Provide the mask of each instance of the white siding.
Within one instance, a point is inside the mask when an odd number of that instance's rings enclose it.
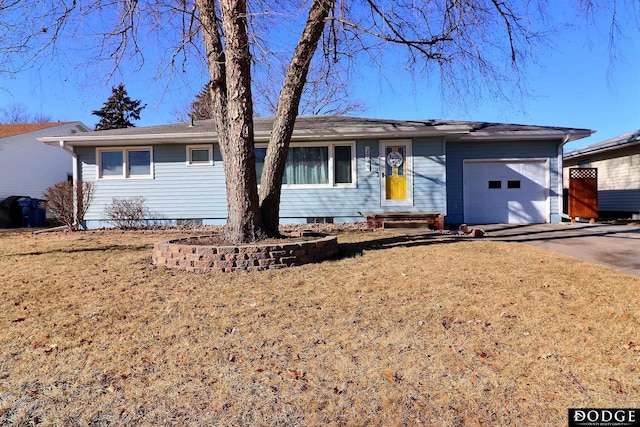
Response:
[[[12,195],[42,198],[45,189],[61,181],[65,181],[72,172],[72,156],[60,147],[50,146],[38,141],[37,138],[47,136],[58,136],[69,135],[73,131],[85,131],[82,124],[75,122],[52,127],[38,131],[0,139],[0,201]]]
[[[598,189],[602,191],[609,190],[635,190],[640,189],[640,153],[636,153],[628,156],[618,157],[608,159],[604,159],[591,162],[591,167],[598,168]]]

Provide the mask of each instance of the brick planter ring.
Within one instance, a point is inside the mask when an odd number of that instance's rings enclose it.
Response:
[[[319,233],[303,233],[304,240],[291,242],[244,244],[236,246],[220,245],[191,244],[187,242],[199,239],[192,237],[159,242],[155,243],[152,257],[154,265],[195,272],[227,272],[240,270],[253,271],[276,269],[321,261],[335,255],[338,249],[337,237]],[[213,236],[204,236],[200,239],[205,239]]]

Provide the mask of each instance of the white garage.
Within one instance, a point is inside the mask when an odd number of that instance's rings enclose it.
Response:
[[[548,162],[544,160],[507,160],[503,161],[465,160],[463,170],[464,190],[464,218],[466,223],[475,224],[506,223],[512,224],[541,223],[549,222],[548,181]]]

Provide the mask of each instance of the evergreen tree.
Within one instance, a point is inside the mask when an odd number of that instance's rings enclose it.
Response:
[[[141,105],[141,100],[133,100],[129,97],[122,83],[117,87],[112,87],[112,94],[106,101],[101,109],[92,111],[92,114],[100,117],[100,121],[95,126],[95,131],[102,130],[136,127],[130,120],[140,120],[140,113],[147,105]]]
[[[193,120],[205,120],[213,118],[213,102],[211,96],[209,92],[208,85],[205,85],[202,91],[196,95],[196,97],[192,103],[190,104],[189,115]]]

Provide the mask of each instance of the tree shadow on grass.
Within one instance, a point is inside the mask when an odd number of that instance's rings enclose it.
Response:
[[[396,235],[357,242],[343,243],[338,243],[338,252],[332,259],[338,259],[349,258],[362,255],[367,251],[390,249],[396,247],[418,247],[439,244],[445,244],[456,243],[462,241],[468,241],[468,237],[446,235],[430,232],[404,235]]]
[[[18,253],[11,253],[0,255],[0,258],[23,256],[37,256],[53,254],[57,253],[62,254],[101,252],[124,250],[142,250],[153,249],[153,244],[144,244],[142,245],[111,245],[95,247],[62,249],[63,248],[57,248],[49,250],[43,251],[22,252]]]

